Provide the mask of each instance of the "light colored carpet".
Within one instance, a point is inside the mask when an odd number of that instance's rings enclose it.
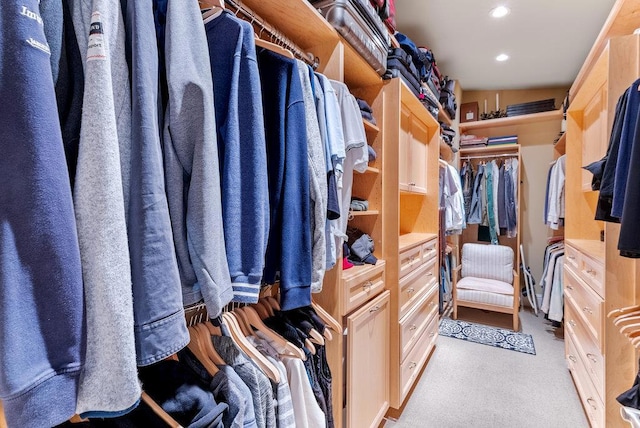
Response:
[[[532,355],[510,351],[457,339],[440,336],[429,362],[397,421],[386,420],[385,428],[431,428],[496,428],[509,427],[580,428],[589,426],[564,359],[564,341],[556,337],[550,323],[540,316],[536,318],[528,308],[520,312],[522,331],[533,336],[537,355]],[[460,308],[459,319],[472,322],[478,322],[502,328],[510,328],[511,316],[465,308]]]

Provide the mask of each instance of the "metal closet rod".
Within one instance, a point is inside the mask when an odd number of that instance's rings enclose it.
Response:
[[[516,154],[496,154],[494,155],[486,155],[470,156],[472,155],[466,156],[461,156],[460,158],[461,160],[482,159],[490,159],[506,157],[511,158],[516,158],[519,156]]]
[[[242,12],[252,25],[256,24],[261,28],[260,35],[264,29],[271,37],[276,39],[297,57],[307,63],[315,70],[319,65],[319,60],[312,53],[306,52],[277,29],[267,22],[239,0],[224,0],[226,4],[235,9],[235,14]]]

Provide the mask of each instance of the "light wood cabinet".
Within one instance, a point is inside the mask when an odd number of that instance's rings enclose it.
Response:
[[[411,111],[407,103],[402,101],[400,115],[401,115],[400,138],[399,149],[400,153],[399,176],[400,180],[399,187],[401,191],[423,194],[427,194],[427,144],[429,140],[429,136],[428,125],[415,113]]]
[[[593,427],[622,427],[627,425],[620,416],[617,396],[630,388],[636,373],[636,354],[634,349],[606,314],[611,310],[639,303],[638,260],[620,257],[617,246],[621,225],[594,220],[599,194],[591,189],[591,175],[581,167],[593,161],[601,159],[606,152],[613,123],[615,108],[618,99],[640,74],[640,35],[611,38],[596,58],[589,60],[589,71],[580,73],[580,79],[571,89],[572,100],[567,113],[566,162],[566,203],[564,285],[566,359],[588,419]]]
[[[365,305],[347,318],[348,337],[347,356],[347,425],[351,427],[377,427],[386,413],[389,406],[389,379],[386,375],[389,369],[389,355],[390,293],[386,291],[381,295]]]

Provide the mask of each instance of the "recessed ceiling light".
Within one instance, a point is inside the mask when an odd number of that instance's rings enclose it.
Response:
[[[495,59],[500,62],[501,62],[505,61],[509,59],[509,57],[508,55],[503,53],[504,54],[499,54]]]
[[[510,10],[507,7],[503,6],[498,6],[490,11],[490,15],[495,18],[500,18],[505,16],[509,14]]]

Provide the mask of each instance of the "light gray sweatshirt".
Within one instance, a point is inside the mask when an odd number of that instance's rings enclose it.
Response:
[[[128,187],[128,169],[121,169],[121,159],[129,160],[127,148],[130,142],[130,97],[128,69],[124,56],[124,30],[119,0],[75,0],[71,4],[74,25],[77,34],[79,47],[84,60],[85,78],[84,104],[74,194],[74,201],[84,281],[87,325],[86,363],[80,381],[76,412],[85,416],[123,413],[139,401],[141,390],[137,378],[131,279],[125,217],[126,195],[123,189]]]
[[[324,147],[320,132],[314,97],[312,90],[309,72],[309,68],[304,62],[296,60],[303,92],[305,111],[305,118],[307,133],[307,145],[308,155],[311,207],[312,257],[311,292],[321,292],[326,264],[326,242],[325,229],[327,214],[327,189],[326,166]]]
[[[163,146],[166,188],[183,293],[184,306],[196,303],[203,297],[211,316],[217,316],[233,296],[231,281],[227,260],[222,220],[221,197],[212,77],[206,36],[197,0],[180,1],[168,0],[165,37],[165,58],[169,98],[164,117],[164,137]]]

